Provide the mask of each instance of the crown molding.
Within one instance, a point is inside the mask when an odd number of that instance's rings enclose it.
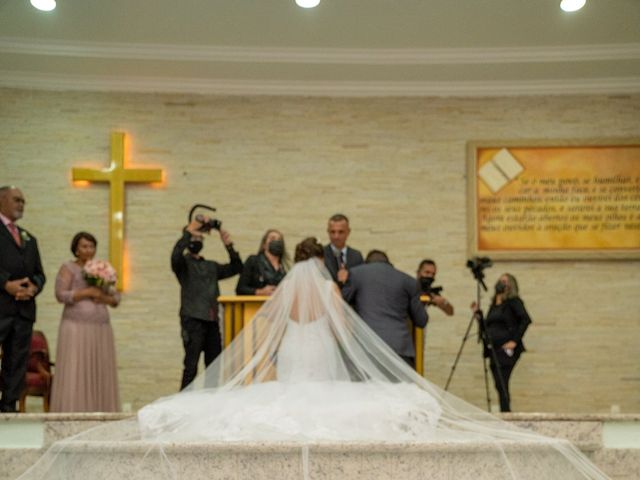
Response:
[[[175,45],[105,42],[75,42],[55,40],[39,40],[10,37],[0,37],[0,52],[8,54],[137,60],[254,63],[356,64],[365,65],[430,65],[494,63],[568,62],[640,60],[640,43],[579,45],[570,46],[477,48],[396,49],[286,48],[219,46]]]
[[[318,96],[343,97],[387,97],[414,96],[459,97],[541,95],[626,94],[640,94],[640,77],[598,78],[583,79],[502,81],[396,82],[372,81],[368,82],[344,81],[285,81],[197,79],[146,77],[114,77],[58,74],[36,74],[32,72],[0,71],[0,87],[26,89],[115,92],[168,93],[230,95]]]

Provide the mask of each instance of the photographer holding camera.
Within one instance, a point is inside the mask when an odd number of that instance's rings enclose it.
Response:
[[[431,298],[427,305],[434,305],[443,311],[446,315],[451,316],[454,314],[454,307],[441,293],[443,287],[437,287],[433,285],[437,271],[436,263],[430,259],[424,259],[419,265],[417,272],[417,279],[419,283],[419,287],[422,293],[429,296]]]
[[[218,313],[219,280],[231,277],[242,272],[243,265],[238,252],[234,249],[229,233],[222,228],[219,221],[199,214],[184,228],[182,236],[174,246],[171,256],[171,266],[181,286],[181,332],[185,354],[181,389],[185,388],[196,376],[200,353],[203,352],[206,367],[218,356],[222,349]],[[199,253],[203,246],[204,233],[210,233],[211,229],[217,229],[229,255],[230,261],[227,265],[204,259]]]

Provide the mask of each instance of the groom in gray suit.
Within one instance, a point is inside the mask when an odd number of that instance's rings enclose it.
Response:
[[[415,368],[415,349],[410,329],[407,324],[407,316],[416,327],[425,328],[429,317],[420,299],[420,293],[414,278],[394,268],[390,263],[386,254],[378,250],[371,250],[367,256],[365,264],[355,267],[350,270],[348,279],[342,289],[343,298],[354,307],[356,311],[371,328],[403,359],[411,366]]]

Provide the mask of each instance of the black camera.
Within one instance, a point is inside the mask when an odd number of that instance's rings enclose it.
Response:
[[[424,292],[427,295],[432,296],[430,297],[436,296],[440,296],[443,289],[443,287],[441,286],[434,286],[436,287],[432,287],[428,290]]]
[[[196,215],[195,220],[203,224],[198,230],[203,232],[207,232],[211,230],[211,229],[220,230],[222,223],[220,220],[214,218],[206,220],[203,215]]]
[[[205,215],[199,214],[195,216],[195,220],[203,224],[197,229],[202,232],[207,232],[214,229],[219,231],[221,227],[222,223],[219,219],[209,219],[205,221]],[[213,207],[202,204],[195,204],[191,209],[188,218],[190,223],[193,217],[194,211],[199,208],[201,208],[212,211],[216,211],[217,210]]]
[[[467,261],[466,265],[472,272],[474,277],[479,283],[486,292],[487,290],[486,284],[484,282],[484,269],[491,267],[493,264],[492,260],[488,257],[474,257]]]
[[[433,280],[435,280],[431,277],[421,277],[420,282],[421,292],[424,294],[432,297],[441,295],[443,288],[442,286],[432,286]]]
[[[474,257],[468,260],[466,266],[473,271],[481,271],[485,269],[493,266],[492,260],[488,257]]]

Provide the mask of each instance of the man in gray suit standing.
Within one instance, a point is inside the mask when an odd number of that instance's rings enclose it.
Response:
[[[348,269],[363,264],[363,259],[362,254],[357,250],[347,246],[346,242],[350,233],[349,220],[344,214],[335,214],[329,219],[327,231],[330,239],[330,244],[324,247],[324,262],[334,281],[340,286],[344,285],[348,277]]]
[[[348,279],[342,289],[343,298],[354,307],[356,311],[371,328],[402,358],[411,366],[415,368],[415,349],[410,329],[407,324],[408,316],[414,325],[421,328],[426,326],[428,319],[427,313],[419,298],[420,294],[415,279],[393,267],[384,252],[374,249],[368,253],[365,264],[355,267],[350,270]]]

